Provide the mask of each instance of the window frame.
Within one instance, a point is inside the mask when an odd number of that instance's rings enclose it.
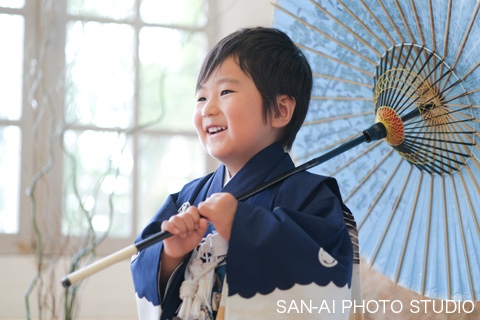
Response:
[[[65,243],[79,243],[81,238],[62,235],[61,226],[63,206],[63,182],[63,135],[57,132],[53,137],[48,125],[50,119],[43,118],[31,104],[32,98],[38,101],[47,97],[57,116],[63,118],[64,95],[66,28],[68,21],[79,17],[67,15],[66,1],[55,1],[50,8],[56,19],[49,19],[50,15],[42,6],[43,1],[25,0],[25,7],[18,9],[0,8],[0,13],[19,14],[24,17],[25,32],[23,68],[24,82],[22,92],[22,115],[18,121],[0,120],[0,125],[17,125],[21,131],[21,153],[19,203],[19,229],[17,234],[0,234],[0,254],[29,254],[36,251],[38,245],[35,234],[37,229],[41,232],[47,253],[58,254],[65,254]],[[100,255],[108,254],[131,244],[136,236],[137,225],[136,212],[139,208],[138,189],[138,174],[137,161],[133,161],[131,207],[133,211],[129,237],[106,237],[95,251]],[[178,26],[144,23],[137,14],[129,24],[134,30],[135,53],[134,54],[135,78],[134,87],[134,123],[138,125],[140,75],[139,46],[139,32],[144,27],[166,27],[183,29]],[[192,131],[173,131],[159,128],[147,128],[131,135],[134,156],[138,153],[138,141],[140,135],[184,135],[190,137],[196,136],[192,126]],[[205,31],[207,37],[211,42],[214,28],[211,17],[214,13],[214,0],[208,0],[209,14],[207,25],[194,30]],[[37,61],[37,66],[48,66],[42,70],[41,79],[31,77],[32,61]],[[119,131],[113,129],[74,125],[70,125],[67,129],[111,131]],[[214,170],[219,164],[205,154],[205,173]],[[88,21],[119,23],[121,20],[88,17]],[[49,32],[43,32],[47,28],[55,29],[55,37]],[[54,155],[54,165],[50,167],[50,155]],[[46,173],[36,181],[43,169]],[[34,210],[38,214],[36,219],[32,219]],[[139,9],[140,1],[136,1],[137,13]],[[41,85],[46,83],[55,84],[48,87]],[[38,128],[33,135],[31,128]],[[50,145],[45,145],[45,141],[50,141]],[[36,180],[35,189],[31,188]]]

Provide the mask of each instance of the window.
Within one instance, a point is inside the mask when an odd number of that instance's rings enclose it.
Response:
[[[178,191],[183,184],[206,173],[209,160],[203,150],[193,129],[192,120],[197,72],[208,49],[208,0],[178,0],[174,1],[138,0],[117,1],[73,0],[50,2],[0,0],[0,29],[10,31],[1,33],[0,70],[0,211],[0,252],[9,253],[28,251],[39,239],[52,250],[62,249],[68,241],[87,234],[99,240],[108,232],[106,251],[131,243],[169,194]]]

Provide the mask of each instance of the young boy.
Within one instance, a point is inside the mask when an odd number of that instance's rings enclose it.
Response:
[[[207,57],[199,74],[196,91],[197,102],[194,113],[194,124],[200,140],[208,153],[222,163],[214,173],[189,183],[178,193],[170,196],[138,238],[143,239],[161,230],[171,232],[173,236],[140,252],[132,261],[132,272],[137,298],[140,319],[285,319],[303,317],[319,319],[348,318],[348,312],[341,312],[342,301],[350,300],[353,257],[352,242],[344,221],[344,214],[351,215],[343,203],[335,179],[304,172],[298,173],[240,202],[236,200],[237,196],[294,168],[294,164],[288,153],[306,115],[312,87],[312,75],[308,62],[302,53],[282,31],[259,27],[239,30],[220,41]]]

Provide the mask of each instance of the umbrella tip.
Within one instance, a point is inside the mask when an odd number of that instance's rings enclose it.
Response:
[[[66,278],[63,278],[61,282],[63,287],[66,288],[70,287],[71,285],[71,283],[69,279],[67,278],[69,277],[64,277]]]

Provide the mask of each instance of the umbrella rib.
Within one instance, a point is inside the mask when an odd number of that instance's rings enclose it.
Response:
[[[393,21],[393,20],[388,12],[385,7],[381,0],[378,0],[378,1],[390,23],[393,27],[399,36],[400,38],[402,43],[406,42],[402,35],[397,26]],[[396,5],[405,27],[407,30],[413,43],[415,43],[415,40],[411,31],[406,21],[404,14],[399,5],[398,0],[395,0]],[[418,49],[419,48],[415,47],[415,50],[418,55]]]
[[[442,125],[449,125],[463,123],[475,121],[475,118],[466,118],[468,119],[459,120],[455,120],[442,123]],[[451,111],[446,114],[452,114],[460,112],[461,111]],[[473,128],[467,125],[465,126],[469,128]],[[434,117],[431,118],[434,119],[438,117],[436,116]],[[464,115],[462,112],[461,115]]]
[[[457,164],[457,165],[461,166],[465,165],[465,162],[460,161],[452,159],[442,155],[438,156],[439,157],[443,159],[444,160],[449,160],[447,161],[438,160],[436,156],[432,164],[427,167],[431,167],[430,168],[433,166],[437,168],[442,168],[447,167],[451,169],[452,170],[456,170],[459,168],[448,163],[453,162]],[[441,149],[445,151],[452,153],[457,153],[450,150]],[[469,158],[466,155],[465,158]],[[441,171],[437,173],[441,174]],[[442,148],[437,148],[440,149]]]
[[[413,0],[410,0],[410,3],[413,10],[417,27],[419,34],[421,38],[422,46],[426,46],[426,43],[422,28],[420,23],[418,14],[417,9]]]
[[[465,255],[465,262],[467,267],[468,273],[469,283],[472,297],[475,302],[475,292],[473,286],[473,282],[472,278],[470,262],[468,254],[467,247],[464,230],[460,207],[459,202],[457,191],[457,189],[454,183],[454,178],[451,174],[450,178],[451,176],[452,183],[454,187],[453,189],[455,194],[454,196],[456,204],[457,210],[456,210],[461,232],[460,233],[462,237],[462,244]],[[460,173],[459,174],[463,184],[465,190],[467,190],[463,176],[460,171]],[[470,203],[470,199],[467,192],[467,197]]]
[[[465,93],[467,94],[476,93],[476,92],[480,92],[480,88],[476,88],[476,89],[471,90]]]
[[[404,96],[403,96],[407,100],[403,102],[402,106],[398,107],[398,113],[401,114],[402,112],[410,107],[416,103],[423,95],[429,89],[427,88],[419,95],[413,100],[411,99],[415,92],[412,92],[408,97]],[[446,92],[444,91],[443,91],[436,94],[423,104],[423,105],[427,105],[430,102],[436,98],[440,97]],[[438,82],[446,75],[451,71],[448,71],[445,73],[438,79],[436,81],[432,86],[433,86]],[[463,93],[452,99],[445,101],[448,102],[456,99],[467,94],[468,93]],[[458,81],[450,86],[445,90],[447,90],[451,89],[454,85],[458,83]],[[423,80],[422,85],[426,83],[427,79]],[[406,105],[407,101],[411,102],[407,104]],[[435,69],[432,72],[439,66],[437,65]]]
[[[447,110],[451,110],[445,113],[444,113],[443,117],[450,115],[452,115],[451,119],[452,118],[453,118],[457,119],[454,121],[444,122],[438,125],[447,125],[469,122],[475,122],[475,118],[468,118],[461,120],[460,121],[458,117],[453,117],[459,114],[464,117],[469,116],[461,112],[469,109],[469,107],[465,107],[465,108],[456,109],[452,109],[448,108]],[[430,118],[432,120],[434,120],[438,118],[442,118],[442,115],[438,115]],[[471,126],[466,125],[466,127],[473,130]],[[431,127],[436,127],[437,125],[431,125]],[[473,132],[469,132],[467,133],[471,133]]]
[[[466,165],[468,161],[473,155],[471,146],[474,146],[473,142],[472,145],[454,145],[455,149],[459,151],[460,152],[464,151],[469,153],[469,156],[463,158],[464,165]],[[470,141],[474,142],[474,137],[466,134],[453,134],[453,137],[459,140],[466,141]],[[453,125],[447,127],[452,127],[452,131],[457,130],[459,130],[465,128],[465,127],[470,128],[468,125],[464,125],[464,123],[458,124],[460,123],[456,123]]]
[[[398,96],[399,92],[397,90],[396,95],[394,90],[389,90],[389,91],[386,95],[382,95],[382,101],[385,101],[385,104],[382,103],[382,105],[389,105],[389,101],[390,101],[395,98],[391,96]],[[400,74],[399,77],[401,78],[405,71],[405,63],[409,61],[409,57],[410,57],[413,46],[410,46],[410,50],[408,50],[408,53],[404,61],[405,62],[400,70]],[[395,74],[397,73],[397,69],[399,69],[399,64],[400,66],[401,59],[396,59],[396,69],[394,70]],[[400,57],[403,55],[403,51],[404,45],[400,46],[400,51],[399,55]],[[390,64],[393,65],[394,51],[390,54],[392,55],[392,59],[390,59]],[[403,81],[401,87],[399,90],[401,91],[405,85]],[[398,82],[395,82],[395,89],[398,89]],[[382,60],[386,62],[387,58]],[[387,51],[387,56],[389,53],[389,51]],[[385,68],[382,68],[382,72],[383,70]]]
[[[429,152],[430,146],[424,147],[424,144],[418,143],[412,142],[414,143],[404,143],[412,149],[416,153],[427,155],[428,159],[428,154],[434,152]],[[433,161],[446,166],[453,170],[456,168],[438,159],[439,158],[453,162],[459,165],[464,165],[466,161],[459,161],[437,153]],[[438,150],[446,152],[450,154],[454,154],[461,157],[468,158],[470,157],[470,154],[467,154],[440,147],[436,147],[435,150],[439,151]],[[474,145],[472,144],[463,143],[459,142],[455,142],[458,145]],[[445,145],[445,140],[436,140],[439,142],[443,142]],[[413,147],[415,146],[420,146],[417,148]],[[454,142],[448,141],[453,144]],[[439,165],[434,165],[437,166]]]
[[[447,205],[446,201],[447,197],[446,194],[445,179],[442,179],[443,203],[444,226],[444,229],[446,244],[445,248],[446,254],[447,282],[448,294],[448,298],[451,299],[451,275],[450,264],[449,243],[448,223],[447,212]]]
[[[433,100],[437,98],[439,98],[442,100],[442,104],[444,104],[451,101],[464,96],[468,95],[468,93],[466,92],[460,94],[454,97],[447,100],[444,98],[448,93],[451,89],[453,89],[456,85],[460,83],[460,80],[458,80],[452,84],[443,91],[441,91],[437,93],[428,100],[429,101],[424,102],[424,105],[426,105]],[[427,88],[423,91],[421,93],[415,100],[414,102],[417,102],[430,88],[435,87],[437,83],[441,81],[444,76],[452,74],[451,73],[451,71],[448,71],[445,73],[432,84],[429,84],[427,81],[428,77],[430,77],[431,73],[422,84],[427,83]],[[439,66],[438,64],[432,72]]]
[[[443,168],[443,167],[447,167],[451,169],[451,170],[455,170],[456,168],[444,162],[440,161],[435,158],[434,157],[433,161],[421,161],[411,162],[420,170],[424,170],[430,173],[434,172],[440,175],[442,174]],[[428,149],[427,151],[422,153],[418,152],[415,153],[424,156],[419,159],[432,159],[428,157],[429,154]],[[413,151],[416,148],[412,148]],[[418,155],[417,158],[419,158]]]
[[[371,89],[372,87],[373,89],[373,85],[354,81],[342,78],[335,77],[324,74],[317,73],[313,73],[313,76],[316,77],[321,77],[326,79],[333,80],[337,81],[354,85],[366,87]]]
[[[430,22],[431,34],[432,42],[433,46],[432,51],[436,52],[436,45],[435,28],[435,24],[433,12],[432,5],[432,0],[429,0],[428,2],[429,10]]]
[[[309,51],[319,56],[335,62],[341,65],[343,65],[350,69],[353,69],[373,78],[374,76],[372,73],[360,68],[353,65],[349,64],[344,61],[334,57],[330,56],[319,51],[306,46],[299,43],[294,43],[300,48]]]
[[[360,222],[358,228],[360,230],[367,219],[380,198],[383,194],[385,192],[386,188],[393,178],[394,175],[396,171],[397,171],[403,160],[403,158],[400,158],[399,162],[396,167],[391,173],[385,184],[383,186],[380,191],[375,198],[367,211],[366,215],[365,216]]]
[[[396,89],[394,90],[388,90],[394,92],[394,94],[392,93],[388,93],[389,98],[386,100],[388,106],[396,105],[401,102],[403,97],[405,97],[404,87],[408,84],[404,81],[396,81],[395,83],[395,87],[390,89]],[[406,70],[406,65],[405,63],[401,69],[400,68],[401,71],[399,76],[402,77]],[[406,59],[405,60],[406,63],[411,61],[408,61],[408,56],[409,58],[412,50],[413,50],[413,46],[411,46]],[[416,59],[415,57],[414,66],[419,56],[420,55],[417,55]],[[418,78],[418,74],[414,78]],[[407,86],[407,90],[409,89]],[[395,72],[397,72],[396,69]]]
[[[479,10],[480,6],[480,2],[478,0],[474,11],[468,26],[467,31],[464,36],[462,40],[462,42],[457,53],[455,60],[451,68],[453,70],[455,69],[458,62],[462,53],[469,36]],[[451,76],[451,74],[450,73],[445,82],[445,86],[447,83]]]
[[[399,278],[401,273],[405,256],[406,249],[410,235],[412,226],[413,225],[413,221],[415,210],[418,204],[418,202],[420,191],[421,185],[423,178],[423,173],[421,170],[420,175],[420,181],[419,181],[417,189],[415,198],[411,212],[408,226],[407,231],[403,244],[402,251],[400,256],[400,260],[398,266],[395,278],[395,283],[398,283]]]
[[[410,178],[413,167],[411,166],[410,165],[410,170],[407,176],[403,185],[400,193],[397,198],[390,214],[389,219],[386,226],[383,231],[382,235],[379,240],[374,253],[371,263],[373,265],[374,261],[375,261],[382,244],[390,227],[392,222],[399,203],[403,195],[408,182]]]
[[[398,88],[398,82],[395,82],[395,88],[400,90],[390,90],[385,94],[381,94],[381,106],[389,105],[389,101],[393,98],[392,95],[396,92],[397,97],[399,95],[399,91],[405,86],[405,82],[401,82],[401,89]],[[384,73],[385,69],[391,72],[392,68],[389,69],[388,67],[393,65],[393,61],[395,56],[393,51],[391,52],[391,56],[389,65],[387,62],[388,55],[390,54],[390,51],[387,51],[385,57],[381,62],[383,67],[377,69],[377,75],[379,79]],[[396,68],[393,70],[396,75],[398,68],[400,71],[399,77],[401,78],[405,71],[405,63],[400,69],[399,66],[401,59],[396,59]],[[411,46],[406,58],[403,61],[408,62],[413,46]],[[400,48],[400,56],[402,56],[404,46],[402,45]],[[383,73],[379,75],[379,72]]]
[[[443,102],[443,104],[449,103],[455,100],[466,96],[470,94],[480,90],[480,89],[475,89],[468,92],[463,92],[456,95],[452,97],[447,98],[449,99],[445,99],[441,102]],[[450,87],[446,89],[449,91],[454,88]],[[440,93],[438,94],[440,95],[444,93],[444,92]],[[455,84],[456,83],[452,84],[455,85]]]
[[[349,114],[338,116],[327,118],[318,119],[310,121],[306,121],[301,125],[306,126],[313,125],[328,122],[330,122],[342,119],[348,119],[363,116],[369,115],[374,113],[374,111],[367,111],[365,112],[353,114]]]
[[[395,0],[395,2],[396,6],[401,18],[405,28],[406,28],[407,32],[409,35],[412,43],[416,43],[412,32],[406,20],[404,13],[399,4],[398,0]]]
[[[381,0],[377,0],[380,5],[382,8],[385,14],[385,15],[389,21],[392,26],[395,30],[400,38],[401,42],[404,43],[405,41],[403,37],[403,36],[394,22],[388,11],[385,7]]]
[[[442,175],[445,171],[444,167],[449,167],[452,171],[458,169],[444,162],[443,162],[436,160],[435,161],[427,164],[415,164],[415,165],[418,169],[423,171],[424,170],[428,172],[428,173],[432,173],[433,172],[439,175]],[[442,165],[437,164],[438,161]]]
[[[362,97],[347,97],[329,96],[312,96],[311,99],[314,100],[323,100],[342,101],[372,101],[373,99],[374,98]]]
[[[403,106],[399,106],[398,111],[400,113],[402,113],[405,109],[409,107],[414,103],[418,101],[428,90],[428,85],[427,88],[422,91],[420,95],[416,96],[418,97],[408,105],[404,105],[407,103],[405,102],[401,105]],[[439,63],[435,65],[435,66],[428,75],[425,79],[420,78],[421,79],[423,80],[420,87],[421,87],[426,83],[428,84],[427,80],[430,76],[441,64],[442,63]],[[418,73],[421,73],[430,60],[434,55],[433,51],[429,56],[427,60],[420,69]],[[448,73],[448,71],[444,74],[432,84],[429,86],[434,86],[438,82]],[[407,101],[411,101],[412,96],[417,92],[413,90],[407,98]],[[442,93],[437,93],[437,94],[429,99],[426,103],[430,102],[432,100],[440,95]],[[417,75],[415,75],[415,79],[419,78],[420,77]]]
[[[473,134],[477,132],[475,131],[436,131],[433,133],[437,134],[457,134],[455,135],[464,134]],[[424,135],[431,135],[432,133],[430,132],[417,131],[409,130],[405,130],[404,132],[409,135],[421,136]],[[469,145],[476,145],[473,143]]]
[[[447,78],[445,81],[445,85],[441,86],[444,87],[434,96],[427,101],[427,103],[433,100],[433,99],[445,96],[457,85],[462,81],[459,79],[447,87],[445,89],[445,86],[450,77],[453,72],[453,69],[449,69],[444,73],[443,73],[441,77],[436,80],[431,86],[433,87],[439,82],[443,79],[443,77],[447,76]],[[469,94],[467,92],[463,92],[453,97],[450,97],[448,100],[443,98],[441,103],[447,103],[454,100],[465,96]],[[421,93],[423,94],[427,91],[425,91]]]
[[[285,13],[306,26],[310,28],[331,41],[337,44],[343,48],[358,56],[366,61],[370,62],[373,65],[375,65],[375,62],[361,54],[347,45],[342,42],[337,40],[333,37],[327,34],[316,27],[297,16],[292,13],[284,8],[276,4],[272,4],[272,5]]]
[[[480,108],[480,106],[458,103],[452,103],[446,102],[448,103],[443,103],[444,106],[449,107],[454,107],[461,108],[463,110],[473,108]]]
[[[419,126],[418,129],[427,128],[434,128],[429,132],[438,133],[442,133],[441,130],[445,127],[450,128],[444,133],[449,133],[453,135],[453,136],[457,136],[461,134],[465,135],[469,134],[473,134],[477,132],[469,123],[472,122],[476,122],[475,118],[469,118],[463,119],[462,117],[470,116],[462,112],[462,108],[458,110],[446,109],[451,111],[445,113],[444,117],[439,116],[435,116],[428,119],[431,122],[437,122],[437,123],[425,126]],[[452,129],[451,126],[455,126],[458,131]],[[461,117],[458,117],[459,114]]]
[[[447,167],[453,170],[457,168],[453,166],[442,161],[437,159],[437,158],[441,158],[445,160],[448,160],[455,163],[459,165],[463,165],[466,163],[453,159],[449,158],[443,155],[438,155],[437,153],[437,157],[435,157],[433,162],[431,162],[427,165],[428,164],[421,165],[423,164],[416,164],[421,168],[425,168],[429,167],[433,169],[432,166],[439,168],[439,167],[438,163]],[[414,151],[425,151],[423,152],[416,152],[414,153],[419,153],[423,155],[427,155],[429,154],[429,150],[428,148],[424,148],[422,144],[410,143],[404,143],[407,145]],[[470,155],[463,154],[444,148],[437,147],[436,150],[439,150],[444,151],[468,158],[469,156]],[[421,146],[417,148],[413,147],[417,145]]]
[[[412,44],[408,45],[404,43],[393,46],[391,50],[388,50],[382,58],[382,65],[385,69],[392,66],[395,60],[397,65],[397,68],[401,61],[403,61],[403,69],[413,69],[416,73],[418,69],[416,62],[420,57],[419,51],[418,49],[419,45]],[[391,51],[392,55],[390,64],[386,66],[386,58]],[[409,58],[411,54],[411,51],[415,51],[416,55],[416,59],[412,62]],[[404,47],[409,47],[408,55],[406,56],[402,53]],[[400,48],[400,52],[396,57],[393,52],[398,48]],[[427,58],[425,50],[421,50],[424,52],[424,56]],[[377,67],[378,69],[378,64]],[[387,69],[390,70],[392,69]],[[378,72],[377,75],[378,77]]]
[[[429,254],[430,244],[431,219],[433,208],[433,193],[434,181],[433,176],[431,176],[430,191],[430,197],[428,215],[427,230],[425,238],[425,244],[426,242],[423,267],[422,282],[422,296],[426,295],[425,294],[426,281],[427,277],[428,267],[428,262],[427,264]]]
[[[390,91],[394,91],[388,93],[388,99],[386,96],[386,105],[390,105],[390,102],[395,105],[400,97],[401,98],[403,91],[404,87],[407,85],[406,82],[402,81],[396,81],[394,90],[388,90]],[[399,68],[399,65],[400,59],[397,59],[397,69],[400,69],[400,71],[399,78],[401,78],[404,74],[406,70],[407,65],[410,65],[411,61],[410,62],[409,58],[413,49],[413,45],[412,47],[411,45],[407,55],[404,59],[404,63],[401,68]],[[419,55],[417,55],[414,61],[414,66],[419,58]],[[403,44],[400,48],[401,48],[400,55],[402,55],[403,48]],[[395,70],[395,73],[397,73],[397,70]],[[415,79],[418,77],[416,75]],[[393,58],[393,54],[392,52],[392,56]]]
[[[416,73],[412,82],[416,81],[419,77],[418,73],[420,73],[425,67],[426,66],[433,55],[431,53],[430,56],[417,73]],[[399,113],[401,113],[400,111],[411,106],[411,104],[406,106],[404,101],[403,105],[398,108],[399,111],[400,109]],[[406,95],[401,96],[406,98],[408,102],[410,99],[415,93],[415,91],[412,91],[408,97],[404,96]],[[404,91],[398,90],[398,94],[396,96],[395,101],[402,95],[399,93]],[[417,55],[416,59],[415,57],[414,66],[419,57],[419,55]],[[422,79],[422,85],[427,81]],[[402,83],[402,88],[401,86],[402,89],[405,83]],[[413,104],[416,100],[411,103]],[[394,88],[397,89],[399,88],[397,87]],[[418,99],[421,97],[419,96],[417,99]]]
[[[383,25],[373,13],[369,7],[370,6],[367,6],[364,0],[360,0],[365,8],[368,12],[377,25],[384,33],[390,40],[393,46],[395,44],[395,40],[393,38],[386,29]]]
[[[422,140],[430,141],[435,142],[449,143],[453,145],[459,145],[474,146],[475,144],[476,143],[459,141],[454,140],[436,139],[426,138],[422,138]],[[422,143],[415,143],[416,139],[407,139],[409,138],[405,139],[405,144],[408,146],[412,147],[417,145],[422,146],[422,147],[413,150],[428,150],[428,148],[423,147],[425,145]],[[443,148],[437,147],[436,150],[447,151],[449,152],[460,156],[468,157],[471,155],[465,153],[455,152],[446,148]]]
[[[477,108],[480,106],[476,106],[457,104],[449,104],[448,102],[458,99],[466,94],[461,94],[459,95],[444,101],[446,103],[442,103],[446,106],[456,106],[463,107],[458,109],[446,108],[445,109],[450,111],[429,118],[430,120],[434,120],[440,118],[442,118],[446,116],[455,114],[459,114],[465,117],[468,116],[461,112],[465,111],[471,108]],[[475,118],[467,118],[467,119],[450,122],[443,122],[442,125],[450,124],[455,123],[475,121]],[[411,121],[407,124],[405,126],[422,123],[423,119],[415,121]],[[434,96],[425,103],[427,103],[438,96]],[[429,125],[426,127],[434,127],[437,125]],[[425,128],[425,126],[422,126],[418,128]],[[468,128],[472,128],[469,125]]]
[[[445,27],[445,32],[444,39],[443,44],[444,42],[444,49],[443,56],[446,57],[447,57],[448,40],[449,36],[449,32],[451,20],[451,15],[452,9],[451,11],[452,5],[452,0],[450,0],[448,4],[447,15],[447,19]]]
[[[443,45],[444,43],[444,48],[443,57],[447,57],[448,41],[450,25],[451,20],[451,16],[452,0],[450,0],[448,4],[447,15],[447,20],[445,26],[445,31]],[[443,76],[443,71],[444,67],[442,64],[441,70],[442,78]],[[434,29],[432,29],[432,34],[434,31]],[[450,69],[447,70],[447,72],[449,72],[448,70],[452,70]]]
[[[382,140],[375,141],[372,145],[365,149],[354,157],[348,161],[344,164],[333,171],[329,173],[329,176],[333,176],[337,174],[339,172],[347,167],[360,158],[371,151],[381,143],[382,143]],[[391,150],[389,153],[393,152],[392,151],[392,148]]]
[[[444,106],[449,107],[453,106],[458,108],[446,108],[443,110],[447,111],[442,114],[436,115],[427,119],[431,122],[435,122],[433,121],[437,119],[437,123],[427,124],[422,126],[418,124],[424,123],[423,118],[419,120],[409,122],[404,125],[405,129],[404,133],[415,133],[419,134],[423,132],[419,132],[412,130],[408,130],[409,127],[415,125],[415,129],[435,128],[439,126],[443,126],[456,123],[454,124],[469,122],[475,122],[475,118],[471,118],[470,115],[464,113],[463,111],[468,111],[473,106],[447,104]],[[464,127],[473,131],[465,131],[465,130],[457,132],[458,133],[467,133],[471,134],[477,132],[471,126],[465,125]],[[450,130],[444,133],[456,133],[455,131]],[[462,118],[469,117],[461,120],[457,115],[460,115]],[[443,120],[447,118],[450,120],[447,123],[445,120]],[[455,119],[455,121],[450,121],[451,117]],[[435,133],[440,133],[439,131],[435,131]]]
[[[338,2],[363,28],[373,37],[380,43],[385,50],[388,50],[388,46],[369,28],[368,27],[363,21],[340,0],[338,0]]]
[[[477,235],[479,235],[480,237],[480,228],[479,223],[476,217],[475,212],[475,211],[471,202],[470,197],[469,199],[469,204],[471,209],[473,221],[474,221],[477,233]],[[467,166],[466,168],[476,188],[477,192],[477,194],[480,194],[480,188],[477,182],[477,179],[473,174],[470,168]],[[476,162],[477,161],[475,158],[471,161],[475,161]],[[479,165],[477,162],[477,166],[479,166]]]
[[[372,168],[357,185],[345,198],[344,201],[347,202],[349,198],[351,198],[363,185],[372,175],[386,160],[392,153],[394,149],[390,149],[390,150],[379,162],[379,163]],[[336,170],[336,172],[337,172],[347,166],[345,164],[343,167]],[[348,164],[352,163],[354,160],[350,160]],[[355,160],[360,158],[360,156],[359,156],[355,158]]]
[[[470,34],[477,15],[480,7],[480,1],[477,1],[477,3],[474,11],[471,18],[466,32],[464,36],[455,60],[452,66],[452,69],[456,69],[455,68],[465,47],[466,42]]]
[[[348,32],[358,40],[366,46],[370,48],[377,56],[381,56],[380,52],[377,50],[369,43],[352,30],[326,10],[313,0],[310,0],[312,4],[313,4],[320,10],[328,16],[333,20],[339,25],[344,28]]]
[[[426,43],[425,39],[419,18],[418,13],[414,0],[410,0],[410,4],[412,8],[414,14],[418,32],[420,36],[422,45],[422,47],[426,47]],[[427,54],[425,50],[422,50],[424,56],[427,57]],[[430,64],[428,67],[430,71]],[[403,15],[403,10],[402,12],[402,17]]]
[[[480,61],[479,61],[473,66],[475,67],[473,67],[462,77],[462,81],[463,81],[476,69],[480,66]]]

